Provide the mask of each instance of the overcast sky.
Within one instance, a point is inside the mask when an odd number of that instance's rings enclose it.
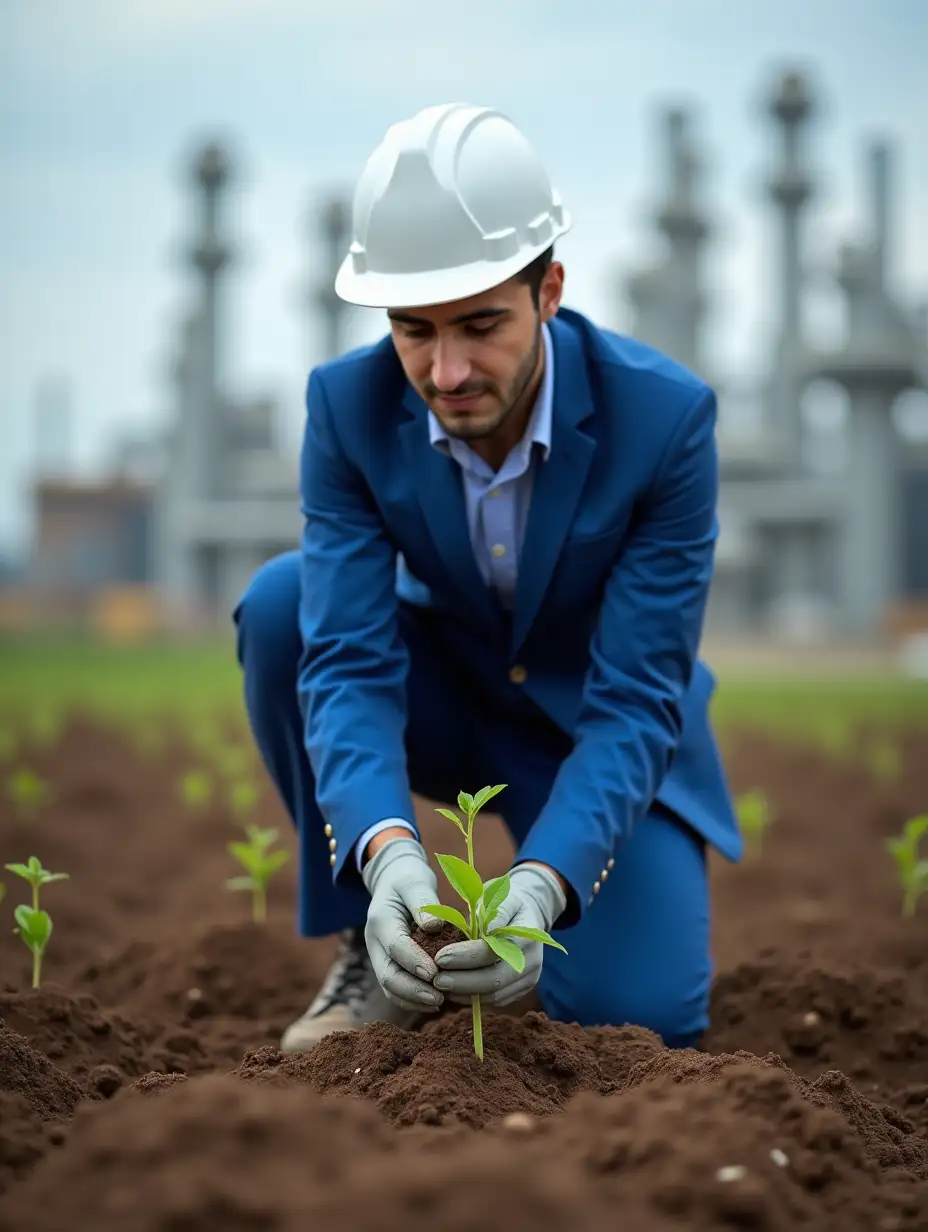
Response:
[[[230,141],[240,166],[227,218],[239,253],[227,306],[230,341],[225,376],[243,394],[272,394],[282,404],[290,440],[298,440],[305,375],[320,343],[299,302],[319,255],[307,217],[315,196],[333,186],[350,185],[389,124],[432,102],[468,101],[497,106],[512,116],[538,148],[575,219],[574,229],[559,248],[568,270],[567,302],[613,327],[627,324],[617,276],[654,258],[648,211],[661,184],[661,150],[654,145],[660,106],[680,102],[696,106],[697,131],[709,161],[706,197],[719,218],[710,278],[716,299],[708,344],[718,376],[750,375],[761,368],[773,302],[771,219],[761,191],[774,137],[759,107],[772,76],[783,65],[809,66],[823,104],[810,135],[821,190],[809,231],[816,265],[826,270],[837,242],[857,234],[866,216],[863,150],[870,137],[886,135],[898,144],[895,256],[896,283],[913,300],[928,298],[928,0],[574,0],[471,0],[466,4],[403,5],[391,0],[0,0],[0,549],[21,541],[29,523],[24,495],[34,449],[33,408],[44,374],[63,373],[72,387],[75,461],[83,470],[101,465],[119,432],[157,424],[170,412],[169,369],[192,286],[181,259],[192,225],[186,163],[197,140],[215,135]],[[358,341],[381,333],[380,316],[358,321]],[[832,319],[826,301],[818,318],[826,332]]]

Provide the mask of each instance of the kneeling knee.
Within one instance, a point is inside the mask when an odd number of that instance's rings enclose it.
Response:
[[[238,633],[237,646],[239,663],[246,669],[255,668],[264,676],[268,671],[292,675],[300,648],[299,623],[300,575],[299,554],[294,551],[270,559],[257,570],[234,611],[233,618]]]

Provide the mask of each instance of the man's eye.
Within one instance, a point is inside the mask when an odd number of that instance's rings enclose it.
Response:
[[[486,336],[494,332],[499,326],[498,321],[490,324],[481,326],[476,325],[472,325],[468,327],[470,333],[479,337]]]
[[[404,337],[411,339],[421,339],[426,337],[426,331],[422,329],[412,328],[407,327],[404,331]]]

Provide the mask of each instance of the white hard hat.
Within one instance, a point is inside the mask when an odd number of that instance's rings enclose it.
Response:
[[[351,247],[336,277],[335,292],[346,302],[369,307],[412,307],[451,302],[477,294],[508,280],[549,248],[570,227],[570,219],[535,150],[509,118],[492,109],[463,104],[447,104],[426,108],[408,120],[392,125],[364,168],[354,194]]]

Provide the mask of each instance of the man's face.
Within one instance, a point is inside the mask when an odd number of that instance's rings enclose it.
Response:
[[[553,261],[545,274],[536,308],[529,287],[514,278],[479,295],[447,304],[389,311],[394,345],[408,379],[433,412],[449,436],[465,440],[479,440],[494,436],[509,419],[526,411],[535,393],[542,352],[541,324],[556,315],[563,287],[563,266]]]

